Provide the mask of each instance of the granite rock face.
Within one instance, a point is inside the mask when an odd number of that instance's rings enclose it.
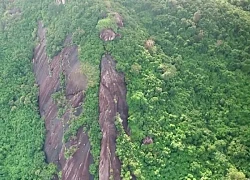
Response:
[[[102,134],[101,147],[100,161],[99,168],[99,180],[108,180],[112,176],[116,180],[121,180],[120,174],[121,162],[115,154],[117,133],[115,125],[115,119],[118,112],[123,122],[123,126],[126,132],[127,126],[128,107],[126,101],[126,89],[124,77],[123,73],[118,73],[115,69],[116,64],[110,55],[106,55],[102,57],[101,66],[101,79],[99,93],[99,107],[100,113],[99,118],[99,122]]]
[[[84,100],[83,91],[87,90],[87,79],[80,69],[80,63],[78,59],[78,53],[77,46],[73,45],[68,46],[65,44],[72,44],[70,35],[66,38],[64,47],[61,52],[52,59],[49,58],[46,53],[46,30],[39,21],[38,30],[39,43],[34,50],[33,62],[34,72],[36,77],[36,81],[39,87],[39,108],[41,117],[45,120],[46,132],[46,137],[44,146],[47,162],[54,162],[62,172],[62,180],[88,180],[94,178],[89,172],[89,165],[93,162],[93,158],[90,152],[90,144],[88,136],[83,130],[83,128],[79,129],[76,136],[64,143],[64,134],[68,127],[70,122],[82,113],[82,104]],[[99,122],[102,134],[100,159],[99,166],[99,180],[109,180],[111,176],[116,180],[120,180],[121,162],[115,154],[117,133],[115,125],[115,119],[118,112],[123,122],[123,127],[127,133],[127,125],[128,107],[126,101],[126,87],[123,73],[118,73],[115,68],[116,64],[110,55],[106,54],[101,59],[101,67],[99,95]],[[56,99],[58,93],[60,96],[59,100]],[[63,106],[63,112],[59,113],[60,111]],[[116,35],[111,33],[112,37]]]
[[[46,37],[45,39],[46,30],[41,22],[39,22],[38,29],[38,36],[40,41],[34,51],[33,62],[34,72],[36,77],[36,81],[39,86],[39,108],[41,117],[43,117],[45,121],[46,131],[46,137],[44,147],[47,161],[55,163],[62,172],[62,180],[79,180],[94,179],[89,173],[89,166],[93,161],[92,156],[90,153],[90,145],[88,137],[86,133],[84,133],[82,129],[79,129],[75,138],[69,140],[69,142],[64,142],[63,137],[65,132],[68,127],[68,123],[78,115],[81,113],[82,109],[81,105],[82,105],[84,99],[83,92],[87,87],[87,80],[85,76],[81,71],[80,67],[80,63],[78,59],[78,53],[77,46],[73,45],[64,47],[58,55],[51,59],[46,55]],[[58,103],[53,99],[53,95],[58,92],[63,92],[64,100],[64,109],[62,115],[59,115],[59,110]],[[65,158],[65,152],[71,150],[74,148],[69,158]],[[62,76],[64,80],[64,85],[62,82]],[[69,42],[70,38],[65,40]],[[76,115],[75,111],[79,112]]]

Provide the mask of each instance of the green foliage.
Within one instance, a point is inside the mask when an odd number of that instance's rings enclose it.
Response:
[[[98,93],[99,71],[99,63],[101,56],[104,52],[102,43],[97,35],[96,25],[99,18],[99,13],[104,6],[102,1],[82,1],[78,0],[70,2],[66,5],[57,5],[53,2],[48,0],[37,2],[30,0],[22,0],[10,5],[8,1],[3,1],[4,6],[0,6],[1,13],[6,15],[1,17],[1,24],[4,24],[1,29],[0,36],[0,43],[3,48],[0,52],[2,66],[1,71],[1,98],[0,102],[3,121],[1,128],[1,146],[5,147],[0,149],[1,153],[0,167],[3,167],[3,173],[1,168],[0,179],[16,179],[20,178],[27,179],[51,179],[52,170],[44,162],[45,157],[42,151],[42,146],[44,139],[45,128],[43,124],[43,120],[39,119],[38,115],[37,92],[38,90],[35,84],[31,61],[32,57],[32,49],[35,44],[38,19],[41,20],[46,28],[47,53],[51,58],[59,53],[65,45],[70,45],[64,43],[66,36],[72,36],[73,41],[79,48],[79,58],[82,64],[82,69],[88,80],[88,89],[85,95],[87,105],[84,108],[84,115],[80,116],[78,121],[72,120],[69,129],[65,132],[64,139],[68,139],[75,134],[79,128],[85,125],[84,129],[90,138],[91,144],[91,150],[95,160],[94,169],[95,178],[98,179],[98,157],[100,153],[100,133],[98,121]],[[59,108],[59,117],[64,114],[66,107],[66,99],[63,91],[61,90],[52,95]],[[22,12],[21,21],[19,16],[13,17],[6,13],[9,8],[19,6]],[[65,87],[65,77],[61,74],[60,79],[61,86]],[[74,149],[67,149],[66,156],[73,155]],[[26,148],[21,148],[25,145]]]
[[[64,154],[66,159],[67,159],[73,156],[73,155],[77,150],[77,146],[76,145],[74,146],[70,146],[69,148],[65,148],[65,153]]]
[[[91,151],[95,161],[90,167],[90,172],[98,179],[98,169],[101,135],[98,122],[98,97],[99,67],[101,56],[107,50],[117,61],[117,70],[124,72],[127,86],[127,100],[129,108],[129,136],[124,132],[119,117],[116,123],[119,134],[117,141],[117,154],[122,163],[121,174],[122,179],[130,179],[135,176],[139,179],[239,179],[250,178],[249,156],[250,132],[249,128],[250,118],[249,74],[250,70],[249,42],[250,17],[246,0],[196,0],[192,1],[180,0],[155,1],[145,0],[122,0],[110,1],[88,0],[84,1],[78,0],[70,1],[63,5],[57,5],[49,0],[37,2],[30,0],[23,0],[16,2],[2,0],[0,6],[0,70],[1,74],[0,83],[0,179],[50,179],[55,171],[55,165],[45,165],[42,149],[45,130],[43,122],[38,116],[37,99],[37,93],[38,89],[35,83],[30,61],[32,57],[32,49],[35,44],[35,36],[38,20],[42,20],[47,30],[46,36],[47,44],[46,50],[50,57],[56,56],[64,46],[65,37],[72,35],[73,43],[79,46],[79,58],[82,64],[82,69],[88,80],[88,88],[85,93],[84,112],[77,120],[71,121],[64,137],[65,141],[74,136],[79,128],[83,127],[90,137]],[[98,33],[104,28],[111,28],[121,34],[122,38],[106,44],[99,40]],[[104,17],[105,12],[119,12],[123,17],[125,26],[119,30],[111,13]],[[62,91],[54,94],[54,100],[63,106],[65,100]],[[16,6],[21,8],[22,14],[9,15],[8,10]],[[153,39],[155,43],[153,48],[149,50],[144,46],[147,39]],[[141,143],[146,136],[152,137],[153,143],[149,145]],[[65,155],[71,156],[74,151],[70,148]],[[198,11],[201,15],[200,20],[194,17]]]
[[[0,60],[0,88],[0,125],[0,179],[6,180],[11,179],[51,179],[55,171],[55,165],[47,165],[45,162],[45,156],[42,150],[44,139],[45,129],[43,120],[39,118],[39,115],[37,94],[38,90],[32,70],[32,66],[31,61],[34,44],[33,42],[32,33],[37,25],[37,23],[33,20],[38,18],[38,14],[31,9],[27,11],[20,6],[22,13],[19,13],[11,15],[7,11],[15,7],[19,7],[18,2],[5,1],[1,1],[0,10],[0,20],[3,26],[2,30],[0,33]]]
[[[97,24],[96,27],[99,32],[103,30],[104,29],[110,28],[111,29],[116,32],[118,27],[115,21],[115,18],[110,14],[109,13],[108,17],[104,18],[105,19],[100,19]]]
[[[227,175],[227,179],[230,180],[246,180],[246,178],[244,174],[244,173],[237,171],[237,169],[231,168],[230,168]]]
[[[63,90],[59,90],[61,91],[55,92],[56,93],[52,94],[52,98],[56,104],[59,109],[58,112],[58,117],[60,118],[64,115],[66,111],[69,106],[67,102],[67,100],[65,96],[65,92]]]
[[[102,41],[98,37],[99,32],[96,28],[100,14],[98,13],[103,12],[104,2],[99,0],[91,1],[90,0],[84,1],[77,0],[75,1],[67,2],[67,4],[59,6],[50,1],[46,1],[47,6],[42,9],[42,19],[45,24],[47,31],[46,35],[47,43],[46,50],[50,57],[55,56],[66,45],[64,41],[67,35],[72,36],[73,42],[74,44],[78,45],[78,49],[79,59],[81,63],[81,69],[83,73],[87,78],[87,84],[88,88],[86,92],[83,92],[85,97],[83,106],[84,112],[80,116],[70,121],[68,129],[64,133],[64,142],[67,142],[71,137],[75,136],[79,128],[84,127],[84,131],[88,134],[91,146],[91,153],[94,159],[94,164],[90,166],[92,167],[91,173],[98,179],[98,162],[100,151],[100,130],[98,122],[98,97],[99,67],[100,58],[104,52]],[[58,111],[63,113],[66,107],[65,104],[65,98],[64,93],[60,91],[54,94],[57,105],[61,106]],[[74,147],[66,150],[66,157],[71,156],[74,152]],[[60,84],[64,87],[63,83]]]
[[[57,166],[55,164],[51,163],[43,169],[41,173],[40,178],[44,180],[51,180],[54,176],[54,175],[57,171]]]
[[[250,11],[250,1],[248,0],[228,0],[228,2],[234,5],[243,9],[243,10]]]
[[[84,74],[87,78],[87,81],[88,87],[92,87],[97,86],[99,74],[98,75],[99,69],[96,67],[98,66],[92,65],[88,62],[84,62],[81,67],[81,69]]]
[[[224,179],[230,176],[227,171],[232,167],[237,168],[241,172],[233,172],[234,176],[243,177],[243,172],[248,179],[250,170],[248,165],[249,157],[249,134],[250,112],[246,107],[250,105],[248,63],[249,55],[245,53],[250,42],[244,40],[247,36],[250,25],[249,14],[234,7],[224,1],[166,1],[125,1],[120,1],[116,8],[125,15],[126,26],[120,32],[126,36],[114,43],[110,50],[114,58],[118,61],[117,68],[125,73],[127,88],[127,100],[129,107],[129,116],[128,120],[130,131],[130,136],[126,135],[119,127],[120,135],[117,140],[117,153],[122,162],[122,179],[130,179],[131,173],[139,179]],[[151,36],[155,41],[155,51],[149,52],[143,46],[145,42]],[[149,145],[142,145],[143,139],[148,136],[153,137],[153,143]],[[199,9],[201,13],[201,20],[194,22],[194,15]],[[129,10],[128,14],[121,6],[126,6]],[[139,30],[135,30],[134,24],[138,25]]]

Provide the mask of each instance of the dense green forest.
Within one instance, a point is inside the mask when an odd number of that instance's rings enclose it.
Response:
[[[36,19],[37,15],[31,16],[24,11],[20,14],[19,9],[15,15],[12,15],[9,10],[15,7],[10,1],[5,0],[0,2],[0,68],[1,75],[0,82],[0,146],[0,179],[6,180],[15,179],[51,179],[52,175],[55,171],[55,166],[52,164],[46,166],[44,154],[42,150],[45,132],[44,123],[39,117],[37,99],[37,93],[38,89],[35,83],[31,62],[32,58],[32,50],[35,43],[32,37],[32,33],[37,23],[33,20]]]
[[[85,95],[84,112],[77,120],[72,122],[64,136],[65,141],[75,134],[78,128],[83,126],[90,138],[91,146],[91,152],[94,157],[94,163],[91,167],[91,173],[98,179],[98,162],[100,151],[100,140],[101,136],[98,121],[98,102],[99,68],[101,56],[105,53],[111,54],[117,62],[117,69],[125,74],[129,112],[128,122],[130,131],[129,136],[125,133],[117,116],[117,127],[119,134],[117,141],[117,154],[122,163],[121,178],[127,180],[135,177],[140,180],[179,179],[219,179],[238,180],[250,178],[250,93],[250,2],[246,0],[195,0],[191,1],[183,0],[79,0],[73,0],[59,5],[51,0],[18,0],[14,1],[0,0],[0,119],[0,179],[50,179],[56,171],[55,165],[45,163],[45,157],[42,149],[45,135],[44,121],[39,116],[37,98],[38,90],[32,70],[32,51],[37,43],[37,21],[42,20],[47,30],[47,52],[50,57],[55,56],[63,47],[63,43],[67,35],[72,34],[74,44],[78,45],[79,55],[83,70],[90,82]],[[103,28],[111,28],[122,36],[110,42],[104,42],[99,39],[99,31]],[[118,28],[108,14],[113,12],[117,12],[123,17],[124,27]],[[143,140],[147,137],[153,140],[151,144],[144,144]],[[9,11],[15,9],[15,13]]]

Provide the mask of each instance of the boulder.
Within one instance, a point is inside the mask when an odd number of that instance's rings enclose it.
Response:
[[[105,41],[111,41],[115,39],[116,35],[116,33],[111,29],[105,29],[101,31],[100,33],[100,37],[103,41],[107,42]]]

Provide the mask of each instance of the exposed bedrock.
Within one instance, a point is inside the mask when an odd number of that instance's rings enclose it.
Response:
[[[62,172],[62,180],[86,180],[93,179],[89,172],[89,165],[93,160],[90,151],[90,145],[88,137],[83,131],[82,129],[79,129],[76,137],[70,140],[66,143],[63,142],[63,136],[65,131],[68,127],[68,122],[81,113],[81,106],[84,98],[83,95],[83,90],[86,90],[87,83],[86,78],[81,72],[80,65],[78,58],[78,53],[77,46],[74,45],[65,47],[58,55],[51,59],[46,55],[46,42],[45,35],[46,31],[41,22],[39,22],[38,35],[40,40],[39,45],[37,45],[34,51],[33,64],[37,83],[39,86],[39,105],[40,115],[45,119],[46,133],[46,137],[44,146],[44,150],[46,154],[47,161],[55,163]],[[59,108],[57,102],[51,97],[58,91],[63,92],[65,107],[61,116],[59,114]],[[66,150],[72,149],[72,147],[75,148],[71,156],[66,159],[65,154]],[[64,77],[65,85],[62,85],[62,81],[59,76]],[[76,115],[75,111],[79,112]]]
[[[123,126],[126,132],[127,126],[128,107],[126,101],[126,89],[124,77],[123,73],[118,73],[115,69],[116,64],[110,55],[106,55],[102,57],[101,66],[101,79],[99,93],[99,109],[100,113],[99,117],[99,121],[102,134],[101,149],[99,169],[99,180],[109,180],[111,176],[115,180],[121,180],[120,173],[121,164],[118,158],[115,154],[117,131],[116,133],[115,120],[116,114],[119,113],[121,118],[123,121]]]

